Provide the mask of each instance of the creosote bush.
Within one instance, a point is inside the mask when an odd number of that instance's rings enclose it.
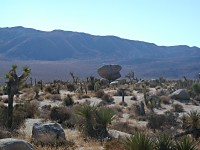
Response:
[[[50,119],[59,122],[57,123],[62,123],[67,120],[70,119],[71,114],[70,113],[67,109],[67,107],[62,107],[64,106],[58,107],[56,106],[52,108],[50,114]]]
[[[98,98],[102,98],[104,95],[105,94],[103,90],[101,89],[102,90],[97,90],[99,91],[95,92],[95,96]]]

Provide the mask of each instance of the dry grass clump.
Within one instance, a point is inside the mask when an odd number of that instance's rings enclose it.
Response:
[[[117,115],[115,116],[122,117],[123,113],[123,108],[118,105],[116,105],[109,108],[113,110],[112,111]]]
[[[77,147],[74,142],[70,141],[67,141],[65,144],[61,145],[44,145],[46,146],[38,145],[34,145],[34,149],[37,150],[73,150],[77,148]]]
[[[27,93],[23,93],[20,97],[20,100],[23,100],[21,101],[26,100],[30,100],[34,99],[35,95],[35,93],[34,92],[30,92],[30,94],[28,91]]]
[[[171,100],[169,96],[160,96],[160,99],[163,104],[167,105],[171,104]]]
[[[115,139],[105,142],[104,146],[105,150],[124,150],[123,142],[122,141],[117,139]]]

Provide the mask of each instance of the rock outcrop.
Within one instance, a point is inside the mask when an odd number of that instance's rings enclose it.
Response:
[[[171,94],[171,98],[179,100],[189,100],[190,98],[188,91],[185,89],[180,89],[178,90],[177,90]]]
[[[29,143],[27,141],[11,138],[7,138],[3,139],[0,139],[0,150],[34,150],[33,146]]]
[[[101,77],[110,81],[113,81],[121,77],[120,70],[123,68],[119,65],[105,65],[103,66],[98,69],[98,73]]]
[[[66,142],[65,133],[63,129],[60,124],[56,123],[35,123],[33,126],[32,133],[32,137],[35,143],[44,144],[49,144],[62,143]]]

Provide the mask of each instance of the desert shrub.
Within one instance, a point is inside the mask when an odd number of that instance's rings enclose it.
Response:
[[[121,89],[119,89],[115,92],[117,93],[114,93],[114,96],[122,96],[124,93],[124,96],[128,96],[128,91],[123,91],[123,93]]]
[[[74,84],[70,83],[66,85],[68,86],[67,87],[68,91],[70,91],[71,92],[76,90],[76,86]]]
[[[112,110],[118,117],[122,117],[123,112],[122,108],[118,105],[114,105],[116,106],[110,107],[111,110],[112,108]]]
[[[15,105],[14,109],[13,110],[13,120],[12,129],[15,130],[13,129],[18,129],[22,126],[24,125],[25,121],[25,120],[27,116],[26,112],[24,110],[24,106],[20,104],[19,105]]]
[[[70,119],[71,114],[69,112],[66,107],[58,107],[56,106],[52,108],[50,114],[50,119],[59,122],[57,123],[62,123],[67,120]]]
[[[167,105],[171,104],[170,99],[170,97],[168,96],[161,96],[160,98],[162,103]]]
[[[54,100],[61,100],[61,98],[60,94],[53,94],[52,96],[51,94],[51,99]]]
[[[46,93],[42,96],[40,96],[41,100],[43,96],[44,98],[45,99],[51,99],[52,95],[51,93]]]
[[[118,104],[123,106],[127,106],[129,105],[125,102],[122,102],[122,101]]]
[[[184,109],[182,105],[180,104],[173,104],[172,107],[173,107],[173,111],[176,112],[184,112]]]
[[[49,119],[50,114],[51,110],[51,105],[45,105],[41,107],[40,116],[40,118],[44,118],[45,120]]]
[[[80,99],[89,98],[90,98],[90,96],[86,94],[84,94],[80,96]]]
[[[25,102],[23,106],[23,110],[24,108],[23,112],[24,111],[26,115],[24,116],[27,118],[35,118],[33,117],[39,113],[39,111],[38,106],[36,102]]]
[[[150,114],[147,119],[148,119],[147,127],[148,127],[155,130],[156,129],[161,129],[161,128],[165,123],[165,116],[164,115],[156,114]]]
[[[131,98],[131,100],[137,101],[135,100],[137,100],[137,96],[133,95]]]
[[[198,95],[200,94],[200,84],[196,83],[195,82],[192,86],[193,91]]]
[[[6,125],[7,114],[7,110],[6,106],[2,105],[0,107],[0,127],[5,127]]]
[[[63,104],[66,106],[70,106],[74,104],[74,101],[71,95],[67,94],[67,97],[64,98]]]
[[[179,116],[178,113],[174,112],[176,113],[169,111],[167,111],[164,113],[165,117],[165,125],[170,126],[176,126],[177,125],[177,121]]]
[[[110,95],[105,93],[101,98],[102,100],[108,103],[112,103],[114,100]]]
[[[105,150],[123,150],[124,149],[122,141],[118,139],[113,139],[111,140],[106,142],[104,146]]]
[[[95,96],[98,98],[102,98],[104,94],[105,94],[103,90],[97,90],[99,91],[95,92]]]

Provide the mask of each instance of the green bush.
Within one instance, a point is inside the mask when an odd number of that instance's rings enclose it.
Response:
[[[98,90],[95,94],[96,97],[98,98],[102,98],[104,94],[105,94],[103,90]]]
[[[64,106],[70,106],[74,104],[74,101],[71,95],[68,94],[66,98],[65,96],[63,103],[64,103]]]
[[[67,120],[70,119],[71,115],[69,111],[68,112],[67,107],[58,107],[56,106],[52,108],[50,114],[50,119],[59,122],[57,123],[62,123]]]
[[[105,93],[101,98],[102,100],[108,103],[112,103],[114,100],[110,95]]]
[[[184,109],[182,105],[178,104],[174,104],[172,105],[174,112],[184,112]]]
[[[76,90],[76,88],[74,84],[70,83],[66,85],[68,86],[67,87],[68,91],[72,92]]]
[[[198,95],[200,94],[200,84],[196,83],[195,82],[192,86],[193,91]]]

